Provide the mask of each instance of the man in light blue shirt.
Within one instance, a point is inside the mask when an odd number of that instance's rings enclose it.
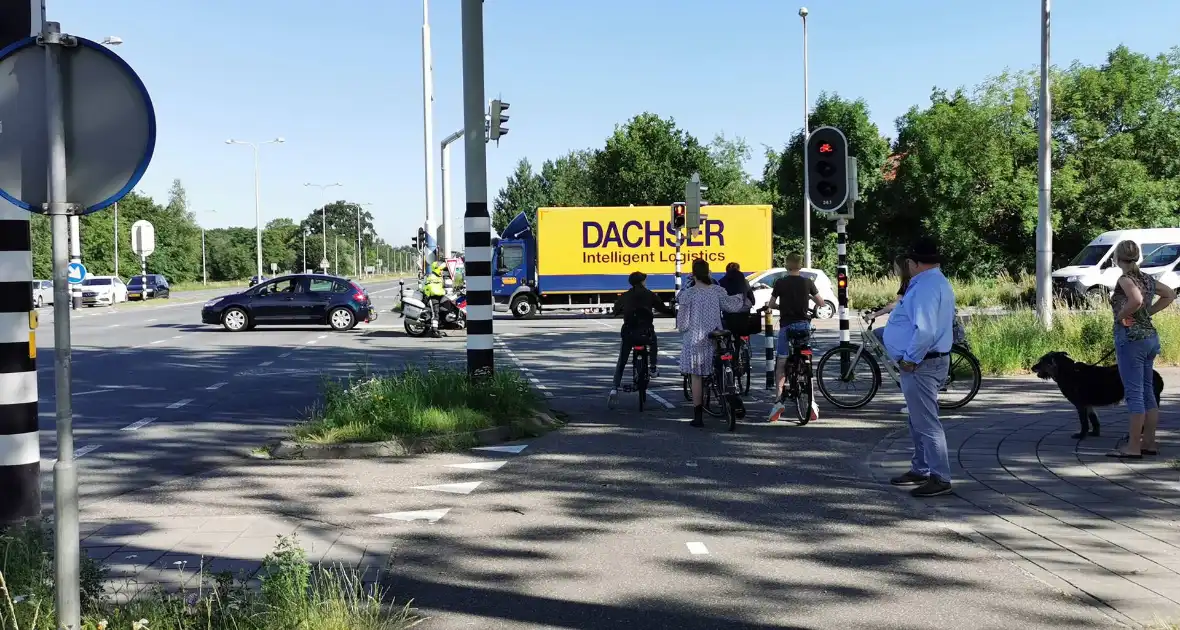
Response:
[[[930,239],[918,239],[907,256],[907,264],[912,277],[904,295],[891,313],[883,334],[883,342],[890,357],[897,361],[901,372],[901,386],[908,410],[910,431],[914,449],[910,471],[891,480],[892,485],[917,485],[911,494],[916,497],[931,497],[951,493],[951,475],[945,433],[939,419],[938,394],[948,374],[955,313],[955,297],[949,282],[940,269],[941,258],[936,243]]]

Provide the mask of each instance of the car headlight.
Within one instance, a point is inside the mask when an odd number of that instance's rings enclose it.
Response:
[[[1069,276],[1065,279],[1067,283],[1074,283],[1078,280],[1078,276]]]
[[[216,305],[221,302],[223,298],[216,298],[205,303],[203,307],[211,307]]]

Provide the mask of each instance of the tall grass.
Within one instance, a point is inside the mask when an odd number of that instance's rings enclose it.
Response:
[[[355,571],[311,565],[294,538],[280,538],[274,551],[263,560],[260,590],[249,589],[225,573],[214,576],[203,573],[198,587],[191,591],[167,592],[155,587],[120,605],[101,599],[103,570],[99,564],[88,560],[83,563],[82,596],[83,609],[82,630],[392,630],[404,630],[420,622],[408,606],[392,606],[378,586],[365,586]],[[0,630],[54,630],[56,626],[50,533],[33,526],[0,536],[5,561],[0,566]]]
[[[1113,350],[1113,313],[1108,309],[1099,309],[1093,312],[1081,312],[1059,309],[1054,316],[1052,329],[1046,330],[1041,326],[1033,310],[1021,309],[1009,314],[995,317],[985,316],[973,317],[966,329],[968,340],[985,374],[997,375],[1026,373],[1039,358],[1049,351],[1066,351],[1072,358],[1088,362],[1097,362]],[[1180,312],[1169,308],[1155,315],[1152,320],[1160,336],[1162,351],[1157,364],[1180,365]],[[1105,363],[1113,363],[1113,355],[1109,355]]]
[[[998,307],[1015,308],[1032,306],[1035,294],[1035,279],[1027,276],[1016,278],[1004,276],[993,278],[960,279],[950,278],[955,292],[957,307]],[[852,277],[849,284],[850,308],[862,310],[877,307],[895,299],[899,283],[898,278],[886,277],[874,279],[859,279]]]
[[[472,381],[464,371],[431,366],[425,369],[409,368],[399,373],[369,376],[344,383],[329,381],[325,384],[324,401],[312,413],[311,420],[295,427],[292,432],[297,440],[313,443],[368,442],[388,440],[395,437],[412,438],[462,433],[509,424],[533,414],[538,400],[527,381],[516,372],[504,370],[496,372],[490,379]]]

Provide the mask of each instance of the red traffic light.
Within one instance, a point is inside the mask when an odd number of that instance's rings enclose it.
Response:
[[[830,143],[823,143],[819,145],[818,150],[820,154],[832,153],[834,149]]]
[[[685,214],[686,210],[684,206],[679,206],[679,205],[675,207],[675,212],[677,216],[681,216]]]

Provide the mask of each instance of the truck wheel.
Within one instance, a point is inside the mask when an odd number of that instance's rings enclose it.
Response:
[[[512,300],[510,309],[514,318],[519,319],[530,319],[536,316],[537,312],[536,305],[526,296],[518,296]]]

